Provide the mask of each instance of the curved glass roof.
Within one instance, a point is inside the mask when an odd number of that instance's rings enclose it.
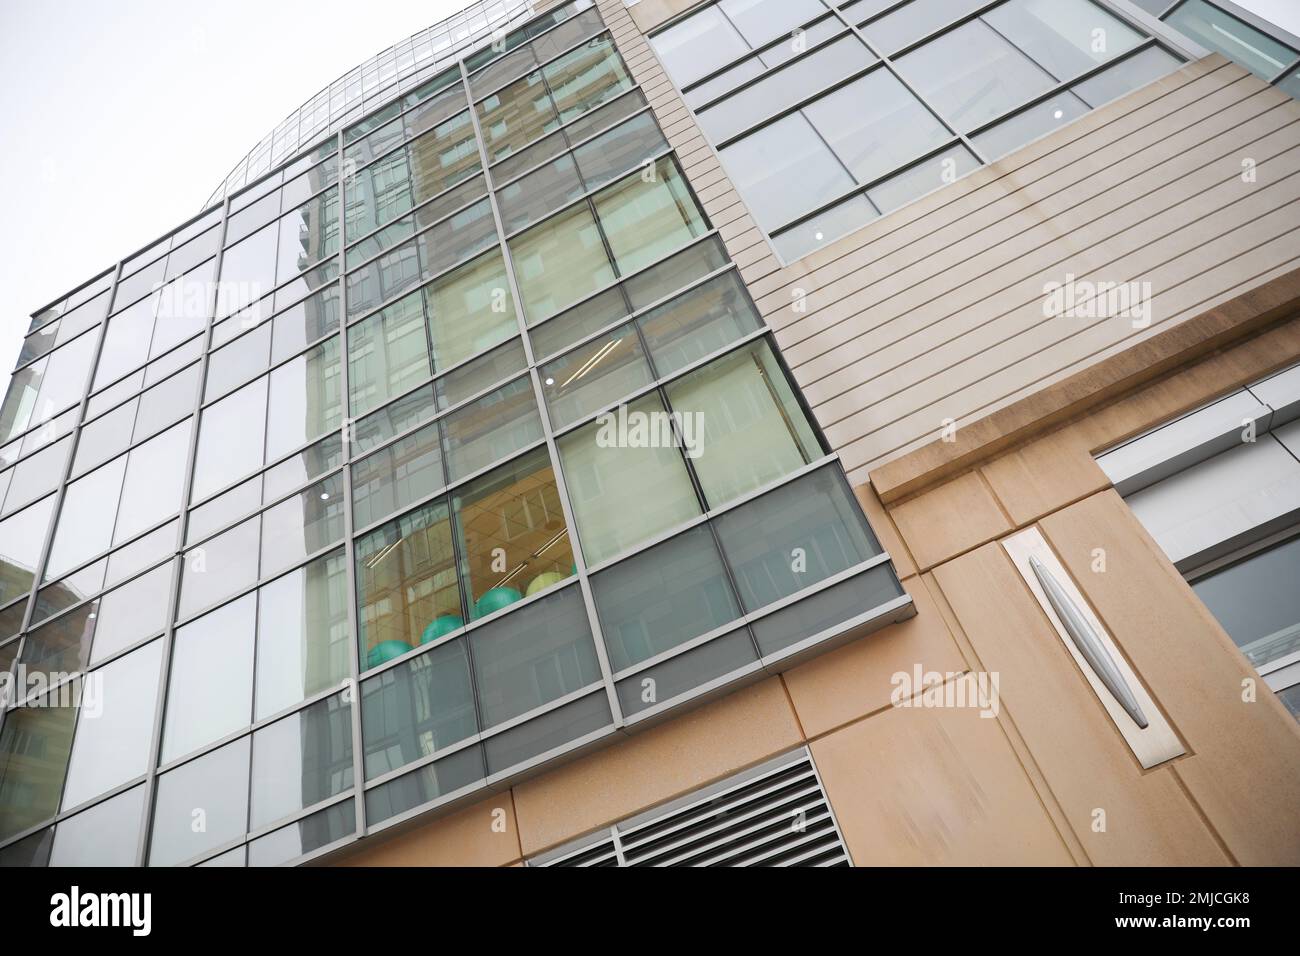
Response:
[[[534,0],[478,0],[444,20],[375,55],[331,83],[284,119],[240,160],[204,205],[204,209],[221,200],[225,195],[260,177],[308,146],[378,106],[398,92],[415,85],[514,22],[531,16]]]

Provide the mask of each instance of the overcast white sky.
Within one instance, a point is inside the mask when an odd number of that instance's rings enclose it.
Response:
[[[468,0],[221,0],[215,4],[187,0],[0,0],[0,112],[5,145],[0,151],[0,176],[5,198],[0,241],[0,397],[32,312],[195,214],[234,164],[287,114],[335,78],[382,49],[462,8]],[[1300,35],[1300,4],[1295,0],[1237,0],[1243,6]]]

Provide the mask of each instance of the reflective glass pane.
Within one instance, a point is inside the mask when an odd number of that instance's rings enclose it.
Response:
[[[653,263],[706,231],[708,227],[703,214],[673,159],[667,156],[656,163],[654,180],[648,182],[639,172],[593,197],[598,216],[607,237],[620,273],[627,275]]]
[[[577,587],[569,587],[470,633],[475,678],[484,728],[488,729],[600,680],[600,672],[583,602]]]
[[[1297,57],[1297,52],[1272,39],[1204,0],[1187,0],[1179,4],[1168,16],[1166,22],[1208,49],[1218,52],[1269,81]]]
[[[299,857],[349,836],[355,832],[355,807],[353,801],[345,800],[248,843],[248,866],[267,867],[288,863]]]
[[[252,747],[252,796],[250,829],[257,829],[350,789],[353,782],[353,764],[351,708],[341,695],[334,695],[254,732]]]
[[[375,521],[394,513],[436,492],[446,484],[442,461],[440,429],[435,424],[414,432],[352,466],[352,488],[355,525],[366,528]]]
[[[428,305],[429,334],[432,345],[435,369],[439,371],[450,368],[518,334],[518,323],[502,256],[497,248],[437,279],[424,289]]]
[[[188,420],[135,448],[129,453],[113,535],[113,544],[121,543],[179,511],[182,504],[192,422]]]
[[[695,418],[700,444],[692,461],[710,507],[717,507],[777,479],[822,456],[822,448],[787,379],[766,342],[760,340],[712,362],[667,386],[667,394],[676,414]]]
[[[354,325],[348,331],[350,409],[354,415],[364,413],[430,376],[432,372],[425,322],[423,292],[417,291]]]
[[[542,439],[543,433],[530,378],[524,376],[451,413],[441,421],[448,479],[454,482],[507,457],[530,443]]]
[[[1090,107],[1070,91],[1065,91],[1014,115],[972,138],[972,143],[992,161],[997,159],[1069,122],[1087,112]]]
[[[1114,100],[1158,78],[1166,75],[1181,66],[1182,62],[1159,47],[1151,46],[1083,81],[1072,87],[1072,92],[1089,105],[1094,108]]]
[[[260,469],[263,463],[267,391],[267,378],[261,378],[204,409],[201,415],[191,500],[198,501],[227,486],[237,479]]]
[[[49,866],[104,867],[135,866],[143,821],[145,787],[139,786],[58,823],[49,862]]]
[[[362,724],[365,747],[365,771],[368,780],[452,745],[476,733],[478,728],[466,646],[463,639],[455,639],[364,682],[362,692]]]
[[[611,557],[701,513],[685,466],[671,420],[657,394],[651,394],[559,439],[564,474],[586,560],[590,565]]]
[[[184,556],[179,612],[180,617],[187,616],[215,603],[256,581],[258,576],[259,532],[260,518],[253,518],[187,551]]]
[[[51,496],[0,522],[0,552],[6,564],[6,574],[0,576],[0,602],[7,602],[27,593],[31,588],[37,563],[49,528],[55,496]],[[47,578],[58,577],[59,571],[53,570],[47,574]]]
[[[633,326],[629,324],[602,335],[567,353],[541,369],[545,397],[550,410],[552,427],[560,428],[577,420],[628,395],[652,381],[654,377],[645,358],[644,350]]]
[[[726,272],[642,315],[637,322],[646,341],[659,376],[667,376],[760,328],[761,320],[736,272]]]
[[[75,683],[58,689],[35,702],[36,706],[21,707],[7,713],[0,729],[0,839],[6,839],[55,815],[67,769],[77,709],[77,687]]]
[[[129,456],[121,457],[69,485],[65,494],[45,574],[47,580],[61,576],[74,567],[108,549],[110,545],[120,490]]]
[[[344,530],[343,476],[336,474],[310,486],[264,512],[262,522],[260,576],[265,577],[291,566],[343,538]]]
[[[1294,585],[1300,578],[1300,539],[1292,539],[1195,581],[1192,587],[1252,664],[1258,666],[1287,656],[1300,649],[1300,592]]]
[[[679,88],[683,88],[747,52],[751,48],[719,8],[711,6],[654,36],[651,42],[664,66]]]
[[[595,575],[591,586],[613,670],[620,671],[733,621],[742,613],[708,526],[699,526]]]
[[[330,687],[339,685],[350,675],[350,628],[348,624],[346,558],[341,550],[317,559],[259,589],[256,667],[255,720],[264,719]]]
[[[720,516],[714,523],[722,548],[735,577],[743,607],[751,612],[782,599],[879,554],[881,550],[842,477],[834,467],[822,469],[779,488]]]
[[[1142,39],[1140,34],[1090,0],[1009,0],[984,15],[984,19],[1002,35],[1059,80],[1067,80],[1137,45]]]
[[[297,358],[273,370],[270,377],[266,438],[266,459],[274,460],[339,426],[341,422],[341,384],[338,340],[331,337]]]
[[[854,185],[854,181],[801,113],[794,113],[751,134],[720,151],[724,165],[760,225],[770,232],[801,214],[834,198]],[[791,182],[799,182],[799,189],[790,189]]]
[[[981,20],[976,19],[940,36],[897,60],[895,65],[905,80],[950,123],[960,131],[967,131],[1001,114],[1053,85],[1053,78]]]
[[[257,609],[255,595],[250,594],[176,630],[167,697],[168,702],[161,749],[161,762],[166,763],[211,743],[250,724],[252,698],[254,643]]]
[[[537,323],[611,282],[615,275],[591,211],[587,203],[580,203],[510,240],[511,257],[524,307],[530,323]]]

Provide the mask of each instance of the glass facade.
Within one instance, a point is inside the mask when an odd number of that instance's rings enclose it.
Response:
[[[12,859],[37,846],[52,862],[260,865],[294,861],[497,784],[858,626],[907,616],[910,603],[786,371],[769,333],[595,6],[574,0],[382,100],[354,122],[35,317],[0,418],[0,663],[7,680],[0,748],[0,853]]]
[[[1148,35],[1130,15],[1095,0],[844,0],[716,0],[679,18],[653,34],[650,41],[757,222],[786,263],[796,259],[1176,68],[1183,59],[1168,42]]]

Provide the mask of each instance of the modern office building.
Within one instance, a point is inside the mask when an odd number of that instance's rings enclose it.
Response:
[[[1107,0],[500,0],[480,3],[370,60],[295,111],[242,160],[196,218],[36,313],[0,413],[0,660],[8,674],[0,746],[0,863],[187,865],[1148,865],[1300,864],[1300,121],[1300,40],[1228,3]]]

